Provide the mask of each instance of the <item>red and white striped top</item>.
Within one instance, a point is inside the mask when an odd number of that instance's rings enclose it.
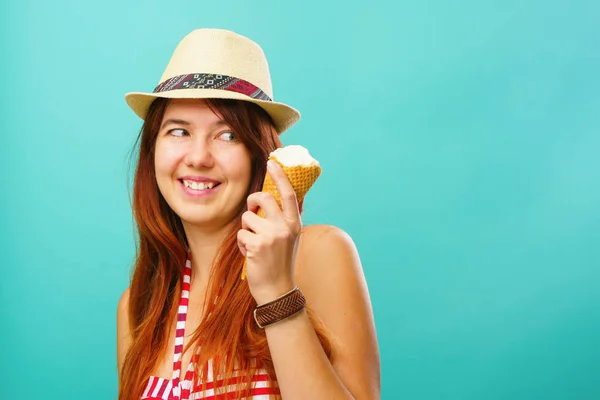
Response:
[[[198,386],[192,391],[192,380],[199,355],[198,351],[193,355],[187,369],[183,380],[180,379],[181,371],[181,361],[183,348],[185,327],[191,278],[191,260],[189,251],[185,266],[181,296],[179,304],[174,351],[173,372],[171,380],[151,375],[142,396],[141,400],[177,400],[206,399],[210,400],[233,399],[237,388],[236,384],[240,379],[234,380],[240,374],[234,375],[234,379],[229,380],[229,385],[225,389],[223,380],[213,377],[212,359],[205,366],[206,381],[204,383],[204,391]],[[280,392],[276,382],[270,384],[267,372],[263,369],[259,369],[252,379],[252,399],[257,400],[279,399]]]

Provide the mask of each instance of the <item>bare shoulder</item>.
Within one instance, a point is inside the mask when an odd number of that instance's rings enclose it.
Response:
[[[333,293],[331,285],[335,286],[338,295],[358,295],[370,306],[369,296],[358,250],[351,236],[340,228],[332,225],[319,224],[304,227],[302,231],[296,264],[295,279],[309,300],[320,303],[325,298],[328,302]]]
[[[333,225],[321,224],[315,224],[313,225],[304,226],[301,233],[301,243],[302,241],[301,249],[305,252],[310,250],[314,251],[315,250],[314,246],[323,240],[334,241],[340,244],[345,241],[348,244],[354,245],[350,236],[340,228]]]
[[[380,385],[380,361],[373,314],[367,283],[364,275],[358,250],[352,238],[344,230],[332,225],[311,225],[303,229],[297,257],[295,276],[296,282],[306,297],[308,305],[320,319],[333,336],[332,349],[332,363],[337,373],[357,398],[378,398]]]
[[[130,288],[127,288],[121,296],[118,303],[117,312],[116,332],[117,338],[117,364],[119,375],[128,349],[131,343],[131,336],[129,322],[129,314],[128,316]]]
[[[358,273],[362,276],[362,267],[358,251],[354,242],[350,235],[340,228],[333,225],[319,224],[304,227],[301,236],[301,242],[298,252],[298,265],[297,278],[304,280],[304,278],[313,278],[317,275],[330,274],[349,274]],[[323,269],[318,266],[330,262],[329,268]]]

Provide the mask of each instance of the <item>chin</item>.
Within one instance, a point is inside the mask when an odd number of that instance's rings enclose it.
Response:
[[[196,225],[204,225],[214,223],[216,219],[214,216],[208,215],[205,213],[199,213],[198,210],[190,211],[184,211],[178,212],[179,210],[175,212],[184,223]]]
[[[231,222],[235,216],[230,217],[228,220],[223,219],[222,217],[216,214],[210,213],[202,213],[197,210],[182,210],[182,212],[176,212],[184,224],[186,224],[200,227],[207,226],[216,226],[214,227],[224,226]]]

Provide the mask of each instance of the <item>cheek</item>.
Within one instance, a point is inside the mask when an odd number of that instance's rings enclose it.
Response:
[[[172,174],[175,170],[183,155],[181,153],[176,147],[168,146],[157,146],[155,152],[155,168],[157,177],[167,174]]]
[[[249,183],[251,176],[251,162],[250,155],[245,152],[235,152],[226,155],[222,160],[222,165],[226,166],[228,170],[228,174],[231,178],[241,182]]]

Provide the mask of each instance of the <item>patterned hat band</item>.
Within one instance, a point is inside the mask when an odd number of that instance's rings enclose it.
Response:
[[[230,76],[224,75],[201,73],[195,73],[176,76],[161,83],[154,89],[153,93],[163,92],[180,89],[214,89],[230,91],[240,93],[259,100],[272,101],[270,97],[259,88],[249,82],[242,79]]]

